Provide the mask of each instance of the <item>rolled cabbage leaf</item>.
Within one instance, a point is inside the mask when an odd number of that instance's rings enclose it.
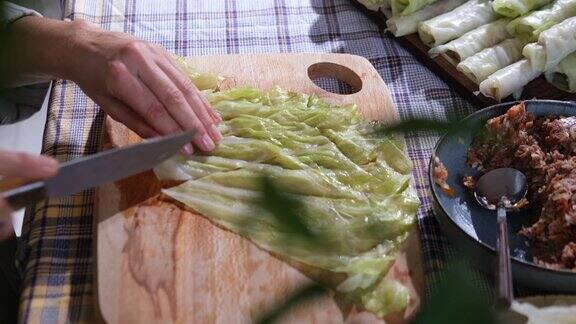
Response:
[[[523,55],[531,62],[533,70],[539,70],[543,72],[552,68],[559,64],[561,60],[576,51],[576,17],[572,17],[567,19],[560,23],[544,31],[539,35],[537,43],[531,43],[525,46],[523,50]]]
[[[493,11],[490,0],[471,0],[450,11],[421,23],[418,29],[421,40],[430,47],[438,46],[457,38],[476,28],[498,19],[500,17]]]
[[[514,18],[525,14],[535,9],[539,8],[552,2],[554,0],[493,0],[493,8],[495,12],[503,16]]]
[[[407,15],[397,16],[392,17],[386,21],[387,30],[397,37],[403,36],[417,32],[419,23],[435,17],[446,12],[450,11],[466,2],[468,0],[440,0],[426,6],[419,10]]]
[[[509,19],[503,18],[481,26],[446,44],[432,48],[429,52],[430,56],[434,57],[440,54],[456,66],[461,61],[477,53],[486,48],[499,43],[510,37],[506,29]]]
[[[508,24],[507,29],[511,35],[527,42],[536,42],[540,33],[561,22],[570,17],[576,16],[576,0],[557,0],[551,4],[513,20]]]
[[[278,255],[341,275],[342,280],[336,288],[348,298],[380,316],[404,308],[408,301],[408,289],[396,282],[383,279],[395,259],[397,251],[413,226],[419,205],[418,197],[410,185],[412,164],[406,153],[403,139],[396,136],[384,136],[374,132],[376,125],[363,120],[355,105],[331,105],[316,97],[275,88],[267,91],[246,87],[222,91],[205,91],[206,98],[223,118],[220,128],[223,138],[215,150],[208,155],[174,156],[153,170],[160,179],[186,181],[178,186],[163,190],[165,194],[183,203],[216,223],[245,237],[261,247]],[[302,202],[301,216],[308,228],[326,243],[329,249],[285,232],[282,224],[258,203],[261,198],[261,179],[264,174],[286,194]]]
[[[391,8],[393,17],[400,16],[408,15],[413,13],[423,8],[428,5],[433,3],[438,0],[390,0]]]
[[[576,52],[575,52],[565,58],[556,66],[549,70],[545,72],[545,76],[548,82],[560,89],[567,92],[576,93]]]
[[[522,51],[524,43],[518,39],[509,38],[494,46],[487,48],[472,56],[465,59],[457,65],[457,70],[463,73],[471,80],[478,84],[497,71],[516,62],[522,58]]]
[[[496,72],[480,83],[479,87],[482,94],[495,99],[500,100],[512,94],[520,92],[524,86],[542,74],[542,71],[534,69],[528,60],[523,59]]]

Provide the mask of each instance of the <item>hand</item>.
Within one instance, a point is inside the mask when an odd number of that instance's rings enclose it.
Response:
[[[0,150],[0,177],[3,181],[8,180],[20,179],[26,182],[36,180],[48,178],[53,176],[57,173],[58,167],[58,162],[54,159],[46,156],[38,155],[34,155],[22,152],[6,151]],[[0,193],[0,241],[7,238],[12,235],[13,231],[11,224],[11,209]]]
[[[108,32],[82,21],[69,22],[29,16],[19,19],[11,25],[3,35],[3,49],[0,53],[0,88],[23,85],[55,77],[72,80],[78,84],[84,92],[98,104],[113,118],[123,123],[142,137],[170,134],[193,129],[197,131],[193,144],[205,151],[211,151],[221,136],[216,126],[221,120],[190,80],[177,66],[173,58],[162,47],[143,41],[122,33]],[[192,153],[193,149],[190,144],[183,149],[187,153]]]
[[[170,54],[160,46],[143,41],[122,33],[108,32],[82,21],[69,22],[72,33],[70,40],[71,47],[67,55],[68,59],[65,75],[79,85],[83,91],[105,110],[111,117],[127,126],[143,137],[171,134],[193,129],[197,131],[193,143],[203,151],[210,151],[214,149],[215,143],[222,138],[217,126],[221,120],[187,76],[179,68]],[[188,144],[183,150],[187,153],[193,153],[192,145]]]

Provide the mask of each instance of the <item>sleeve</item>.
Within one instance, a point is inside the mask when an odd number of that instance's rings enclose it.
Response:
[[[42,103],[50,83],[48,82],[38,83],[27,86],[0,91],[0,125],[13,123],[28,117],[41,108]],[[12,23],[21,18],[28,16],[34,16],[43,17],[40,13],[36,11],[10,2],[5,1],[0,4],[0,30],[7,28]]]
[[[0,8],[4,11],[2,16],[0,14],[0,29],[6,28],[10,24],[15,21],[23,17],[30,16],[37,16],[42,17],[42,15],[36,11],[31,9],[26,8],[10,2],[3,2],[3,8]]]

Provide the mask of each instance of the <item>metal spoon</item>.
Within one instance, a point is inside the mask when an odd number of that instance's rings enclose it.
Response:
[[[498,235],[496,247],[497,255],[497,260],[496,279],[497,283],[496,302],[496,307],[508,308],[513,300],[513,294],[512,283],[506,214],[507,211],[515,211],[524,206],[522,203],[527,191],[527,179],[523,173],[513,168],[500,168],[488,172],[481,177],[477,182],[474,194],[476,199],[481,206],[490,210],[497,210]]]

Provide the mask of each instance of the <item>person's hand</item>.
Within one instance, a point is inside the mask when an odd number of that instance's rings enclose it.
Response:
[[[54,159],[46,156],[29,154],[24,152],[6,151],[0,150],[0,179],[3,181],[12,181],[17,179],[26,182],[35,180],[44,179],[54,176],[57,172],[58,168],[58,162]],[[13,231],[11,224],[11,209],[0,193],[0,241],[5,239],[12,235]]]
[[[126,34],[104,31],[86,22],[76,21],[68,23],[72,31],[69,43],[69,62],[63,62],[66,66],[65,75],[79,85],[85,93],[104,109],[111,117],[127,126],[143,137],[149,137],[176,133],[186,130],[197,130],[193,143],[203,151],[212,151],[221,137],[217,125],[221,120],[187,76],[180,70],[172,56],[160,46],[134,38]],[[186,145],[184,152],[192,153],[192,145]]]
[[[190,80],[178,67],[172,56],[162,47],[122,33],[104,31],[82,20],[69,22],[30,16],[22,18],[11,24],[3,39],[5,45],[0,53],[0,88],[17,86],[55,77],[72,80],[77,83],[84,92],[98,104],[114,119],[123,123],[142,137],[171,134],[194,129],[196,133],[193,143],[204,151],[211,151],[221,136],[217,126],[221,120]],[[188,144],[183,151],[192,153],[192,145]]]

